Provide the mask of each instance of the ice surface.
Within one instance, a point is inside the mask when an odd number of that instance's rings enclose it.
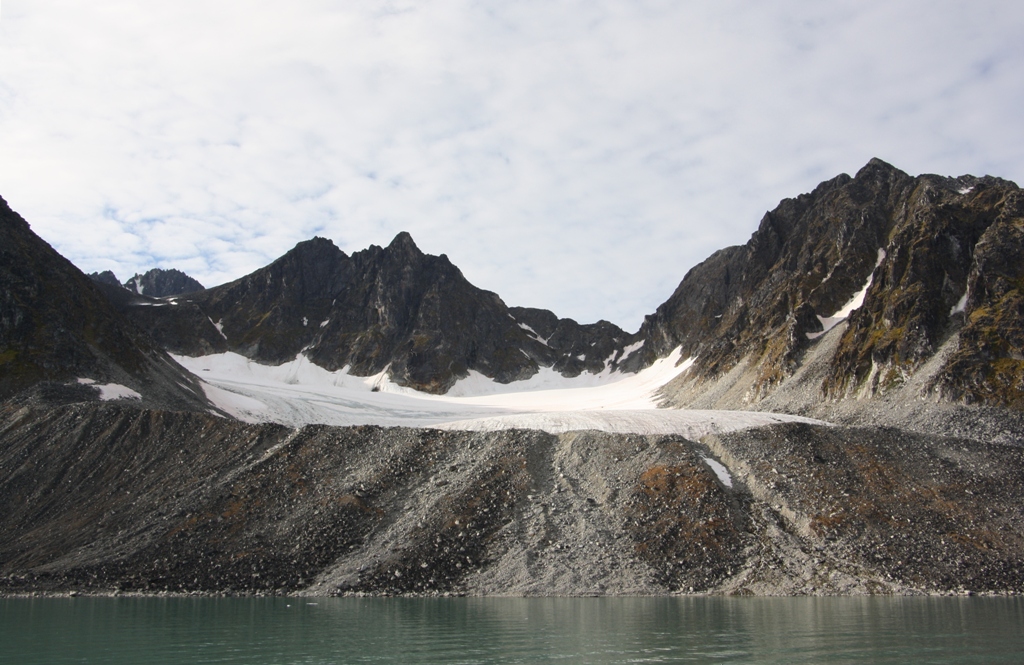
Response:
[[[708,434],[721,433],[784,422],[821,423],[815,420],[794,416],[761,412],[664,409],[629,410],[601,410],[559,411],[506,415],[463,420],[435,425],[439,429],[479,431],[489,431],[509,429],[538,429],[553,433],[581,430],[596,430],[614,433],[661,434],[678,434],[694,441]],[[715,467],[716,461],[706,460],[725,485],[731,486],[731,480],[725,467],[721,467],[722,473]]]
[[[679,350],[636,375],[606,371],[567,379],[547,367],[529,380],[503,385],[476,373],[458,383],[447,395],[431,395],[395,385],[387,379],[387,370],[370,377],[350,376],[346,368],[330,373],[301,356],[281,366],[264,366],[232,353],[196,357],[174,356],[177,361],[204,380],[207,397],[222,410],[246,422],[278,422],[295,427],[313,423],[337,425],[375,424],[384,426],[443,427],[447,429],[490,430],[516,427],[540,429],[555,433],[578,429],[659,434],[681,434],[694,439],[711,432],[721,432],[800,418],[755,412],[657,410],[653,392],[693,364],[693,358],[681,362]]]

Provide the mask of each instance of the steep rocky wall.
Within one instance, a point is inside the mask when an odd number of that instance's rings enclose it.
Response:
[[[645,346],[625,363],[627,367],[640,366],[678,346],[697,362],[663,391],[669,403],[680,407],[701,403],[707,393],[730,393],[731,407],[751,407],[779,391],[812,358],[820,359],[822,347],[830,347],[811,399],[837,400],[881,396],[900,390],[952,340],[953,347],[941,368],[929,368],[931,378],[907,398],[981,403],[1019,409],[1024,402],[1024,378],[1021,267],[1024,263],[1024,196],[1015,184],[995,178],[910,176],[879,160],[873,160],[852,178],[844,175],[823,183],[811,193],[787,200],[767,214],[747,245],[723,250],[692,270],[667,302],[646,320],[640,332]],[[867,285],[862,301],[835,331],[823,335],[823,324]]]
[[[37,591],[370,594],[525,594],[529,595],[711,593],[909,593],[923,591],[1024,591],[1024,520],[1018,499],[1024,489],[1024,456],[1020,447],[918,435],[894,430],[777,426],[692,442],[680,437],[510,431],[479,433],[408,429],[253,426],[204,415],[141,410],[115,406],[75,405],[49,411],[7,404],[0,413],[0,588],[5,594]],[[724,462],[732,476],[720,476],[707,459]]]

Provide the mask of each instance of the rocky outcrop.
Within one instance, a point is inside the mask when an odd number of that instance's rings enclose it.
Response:
[[[929,367],[929,378],[910,398],[953,399],[1021,408],[1022,396],[1020,273],[1024,252],[1019,241],[1024,218],[1021,193],[1015,184],[992,177],[912,177],[879,160],[873,160],[852,178],[842,175],[818,186],[813,192],[783,202],[766,215],[746,246],[724,249],[690,271],[670,299],[645,321],[639,334],[645,345],[623,364],[635,369],[681,345],[684,356],[698,359],[687,373],[665,389],[669,404],[690,406],[714,392],[733,408],[755,405],[784,386],[812,356],[825,364],[811,400],[878,396],[903,388],[922,367],[937,357],[943,368]],[[829,346],[828,357],[821,359],[820,346]],[[948,343],[949,356],[936,354]]]
[[[1024,486],[1024,458],[1020,447],[875,428],[844,428],[787,424],[690,441],[678,436],[613,435],[590,431],[552,435],[537,431],[457,432],[398,428],[248,425],[203,414],[150,411],[112,405],[75,405],[45,410],[8,404],[0,407],[0,503],[0,594],[44,591],[346,594],[635,595],[681,593],[772,594],[839,594],[1024,591],[1024,525],[1018,505]]]
[[[540,359],[543,365],[550,366],[564,376],[576,376],[584,372],[596,374],[608,369],[616,370],[623,357],[625,348],[634,341],[635,335],[629,335],[617,326],[607,321],[601,320],[593,324],[580,324],[572,319],[560,319],[551,311],[535,308],[513,307],[508,310],[518,324],[550,350]]]
[[[121,287],[137,295],[145,295],[152,298],[158,298],[198,292],[205,289],[197,280],[176,269],[152,269],[143,274],[137,274],[122,285],[112,270],[89,274],[90,278],[97,282],[108,286]]]
[[[268,266],[229,284],[174,299],[173,303],[137,299],[122,303],[122,310],[171,351],[192,356],[228,350],[267,364],[280,364],[303,354],[316,364],[332,371],[344,368],[356,376],[370,376],[384,372],[396,383],[428,392],[443,393],[472,370],[504,383],[531,377],[542,365],[572,376],[586,370],[600,372],[630,336],[606,321],[586,327],[539,310],[520,310],[514,316],[497,295],[474,287],[446,257],[422,254],[408,233],[401,233],[385,248],[374,246],[349,256],[325,238],[305,241]],[[519,319],[533,321],[544,334]]]
[[[90,273],[88,276],[95,282],[109,286],[118,287],[122,287],[121,283],[113,272],[107,269],[106,271]]]
[[[138,294],[157,298],[194,293],[204,289],[203,285],[193,278],[176,269],[155,269],[148,270],[145,274],[137,274],[124,284],[125,288]]]
[[[117,384],[137,393],[146,404],[168,408],[205,409],[210,407],[196,379],[172,360],[164,351],[120,314],[96,284],[33,233],[26,222],[0,198],[0,399],[33,389],[36,399],[63,401],[87,398],[98,399],[102,393],[97,388],[79,384],[78,379],[86,379],[97,385]]]

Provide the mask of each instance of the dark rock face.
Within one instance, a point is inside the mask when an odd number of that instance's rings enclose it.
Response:
[[[549,349],[542,358],[541,364],[552,367],[564,376],[577,376],[583,372],[598,373],[607,368],[616,369],[623,355],[624,348],[634,341],[635,335],[629,335],[612,323],[602,320],[592,324],[580,324],[572,319],[560,319],[551,311],[535,308],[513,307],[508,310],[514,318],[531,336],[540,341]]]
[[[942,339],[965,321],[970,322],[957,349],[963,363],[972,357],[975,363],[1006,370],[985,376],[986,388],[968,388],[971,378],[946,373],[942,386],[948,395],[980,395],[979,389],[987,393],[989,404],[1024,405],[1022,364],[1012,358],[1012,341],[1021,337],[1019,276],[1024,259],[1024,245],[1019,244],[1020,227],[1024,222],[1024,197],[1015,185],[993,178],[961,178],[956,180],[922,175],[907,196],[905,212],[889,236],[888,255],[880,267],[863,306],[852,315],[825,386],[826,394],[841,397],[865,386],[873,393],[900,386],[910,374],[936,351]],[[956,312],[960,298],[967,296],[962,313]],[[978,337],[982,334],[989,336],[987,344]]]
[[[301,243],[272,264],[234,282],[176,299],[176,305],[134,301],[122,309],[171,351],[191,355],[230,350],[267,364],[281,364],[303,352],[313,363],[332,371],[348,366],[354,375],[369,376],[385,371],[397,383],[433,393],[443,393],[472,369],[504,383],[531,377],[542,366],[552,366],[568,375],[604,369],[604,362],[630,337],[607,321],[589,326],[554,319],[547,343],[523,327],[497,295],[472,286],[445,256],[423,255],[407,233],[401,233],[387,248],[374,247],[348,256],[327,239],[317,238]],[[540,310],[518,310],[522,316],[536,322]],[[537,325],[547,331],[547,319]]]
[[[44,386],[43,393],[71,394],[46,385],[75,383],[77,378],[88,378],[100,383],[116,383],[136,390],[151,404],[174,408],[209,408],[202,391],[193,377],[170,359],[167,354],[119,314],[97,285],[32,232],[27,223],[0,198],[0,399],[36,386]]]
[[[137,294],[156,298],[194,293],[205,289],[197,280],[176,269],[152,269],[143,274],[138,274],[123,284],[125,288]]]
[[[812,193],[785,200],[767,214],[746,246],[723,249],[689,272],[670,299],[646,319],[639,334],[646,344],[623,364],[628,370],[642,367],[676,347],[699,359],[683,381],[693,385],[718,379],[744,361],[753,367],[746,394],[747,403],[761,400],[798,369],[806,351],[816,343],[807,335],[823,331],[819,317],[830,317],[871,280],[862,305],[850,315],[819,390],[822,397],[882,394],[903,384],[964,322],[954,363],[933,388],[947,398],[1011,405],[1022,404],[1020,346],[1020,270],[1024,257],[1019,235],[1024,216],[1020,189],[1012,183],[995,178],[921,176],[914,178],[879,160],[873,160],[852,178],[843,174],[818,186]]]
[[[1024,410],[1024,262],[1021,249],[1024,245],[1024,214],[1020,210],[1019,193],[1013,203],[1018,207],[1012,216],[1004,214],[984,232],[976,246],[966,291],[965,324],[960,333],[960,346],[948,361],[936,383],[938,388],[948,397],[970,403],[993,404]]]
[[[96,282],[110,286],[121,287],[121,284],[114,273],[109,270],[105,270],[107,271],[90,273],[88,276]]]

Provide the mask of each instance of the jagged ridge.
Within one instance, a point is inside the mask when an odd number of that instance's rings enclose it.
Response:
[[[231,283],[174,299],[174,303],[135,300],[123,302],[123,311],[173,352],[196,355],[230,350],[267,364],[281,364],[303,353],[315,364],[332,371],[347,367],[353,375],[370,376],[386,371],[394,382],[428,392],[443,393],[472,370],[503,383],[529,378],[541,367],[554,367],[567,376],[604,369],[606,362],[632,338],[607,321],[585,327],[542,310],[508,308],[496,294],[473,287],[446,257],[422,254],[408,233],[400,233],[386,248],[375,246],[348,256],[327,239],[317,238],[301,243],[270,265]]]
[[[743,363],[747,372],[730,391],[730,406],[754,404],[768,396],[800,368],[810,347],[821,344],[822,317],[829,317],[870,280],[863,304],[829,335],[842,335],[817,390],[817,399],[883,394],[900,387],[954,334],[958,350],[928,391],[933,398],[978,401],[1020,409],[1024,404],[1024,363],[1020,359],[1021,323],[1024,206],[1018,186],[998,178],[910,176],[876,158],[852,178],[843,174],[796,198],[785,200],[765,216],[747,245],[721,250],[688,273],[670,299],[645,321],[639,333],[646,345],[625,367],[638,368],[678,346],[698,361],[665,392],[673,405],[689,405],[709,386]]]

